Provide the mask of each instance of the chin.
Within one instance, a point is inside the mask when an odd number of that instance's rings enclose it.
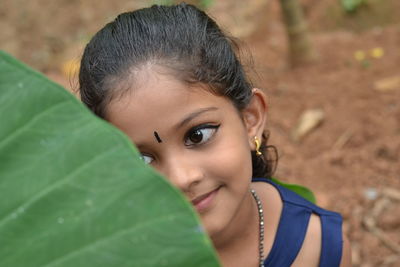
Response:
[[[221,214],[221,212],[216,211],[216,213],[212,214],[206,214],[200,215],[201,220],[205,230],[207,234],[213,242],[214,244],[216,240],[220,240],[222,235],[224,235],[224,231],[227,227],[229,224],[229,220],[228,220],[226,215]]]
[[[210,214],[204,214],[202,215],[200,214],[201,221],[206,232],[208,236],[212,239],[220,235],[218,234],[221,233],[224,228],[220,221],[213,216],[207,216]]]

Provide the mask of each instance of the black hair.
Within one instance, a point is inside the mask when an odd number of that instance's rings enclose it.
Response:
[[[204,12],[192,5],[182,3],[174,6],[162,6],[158,5],[126,13],[120,14],[113,22],[109,23],[96,34],[85,48],[81,63],[79,78],[79,88],[81,99],[94,113],[102,118],[106,118],[106,112],[107,106],[114,97],[120,96],[128,91],[127,87],[121,86],[125,81],[134,82],[134,73],[148,63],[159,65],[174,72],[175,76],[188,83],[201,83],[207,85],[213,93],[227,97],[239,111],[245,108],[249,103],[252,97],[252,86],[237,56],[238,47],[233,39],[224,34],[215,22]],[[252,150],[253,177],[270,177],[273,173],[276,160],[274,148],[266,145],[269,134],[263,133],[261,149],[264,156],[256,156]],[[268,148],[272,148],[274,158],[268,152]]]

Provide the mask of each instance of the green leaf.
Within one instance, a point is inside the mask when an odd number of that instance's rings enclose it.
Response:
[[[200,0],[200,5],[202,9],[207,9],[211,7],[214,3],[214,0]]]
[[[173,5],[175,4],[175,0],[152,0],[152,5]]]
[[[210,241],[204,232],[191,206],[178,191],[139,159],[138,153],[127,137],[106,122],[96,117],[64,89],[0,51],[0,235],[0,266],[15,267],[72,267],[175,266],[218,266],[217,257]]]
[[[365,0],[340,0],[341,4],[343,8],[346,12],[352,12],[356,11],[359,7],[365,3]]]
[[[313,203],[316,203],[316,199],[312,191],[306,187],[294,184],[290,184],[284,183],[275,178],[271,178],[271,180],[280,185],[296,193],[309,201]]]

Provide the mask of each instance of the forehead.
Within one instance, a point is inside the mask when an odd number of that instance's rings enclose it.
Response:
[[[201,109],[214,108],[212,112],[217,113],[235,112],[235,107],[226,97],[218,96],[212,93],[203,85],[199,84],[189,85],[169,75],[157,71],[148,70],[141,71],[135,80],[135,86],[129,89],[129,92],[118,99],[113,100],[109,105],[107,109],[107,119],[116,126],[130,135],[134,132],[149,132],[167,130],[167,128],[179,123],[186,115]]]

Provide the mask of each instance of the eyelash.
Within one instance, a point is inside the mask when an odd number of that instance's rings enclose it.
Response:
[[[210,139],[214,137],[215,133],[219,130],[220,125],[202,124],[203,125],[196,126],[189,130],[185,136],[184,140],[184,144],[189,147],[193,147],[207,143]],[[201,132],[203,130],[210,130],[213,132],[209,133],[210,136],[206,139],[208,140],[203,141],[203,136],[204,134],[202,132],[202,139],[201,141],[197,143],[187,144],[187,142],[189,139],[191,134],[196,133],[194,132],[199,131]],[[150,164],[154,161],[154,157],[150,155],[143,153],[141,153],[140,157],[146,164]],[[145,158],[149,158],[150,160],[148,163]]]
[[[202,124],[203,125],[196,126],[189,130],[185,136],[184,141],[185,145],[191,147],[191,146],[195,146],[202,145],[208,142],[209,142],[210,139],[214,137],[215,133],[217,132],[220,125]],[[194,140],[190,140],[191,135],[197,132],[199,132],[202,134],[201,139],[198,143],[192,141]],[[211,130],[211,132],[205,141],[202,139],[204,139],[204,135],[203,131],[205,130]],[[188,144],[188,140],[192,142],[192,144]]]

